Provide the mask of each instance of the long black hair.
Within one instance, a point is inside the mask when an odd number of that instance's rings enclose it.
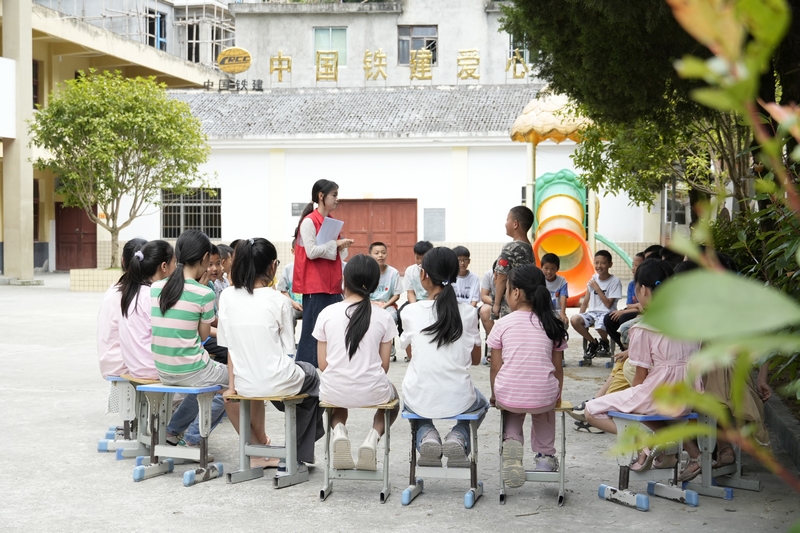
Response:
[[[201,262],[206,255],[210,255],[212,248],[212,243],[204,233],[195,229],[185,231],[178,237],[175,248],[175,253],[177,260],[176,269],[167,281],[161,293],[159,301],[159,309],[163,315],[176,304],[184,290],[185,279],[184,272],[184,265],[190,266]]]
[[[663,260],[650,257],[642,262],[637,269],[634,279],[636,284],[654,290],[664,281],[674,274],[674,270],[671,264]]]
[[[349,292],[359,295],[363,299],[347,307],[346,314],[349,319],[345,334],[345,343],[350,360],[356,352],[361,341],[370,327],[372,308],[370,294],[376,290],[380,279],[380,268],[375,259],[367,255],[359,254],[347,262],[343,274],[345,287]]]
[[[126,242],[123,248],[121,258],[121,268],[123,273],[115,285],[120,288],[127,278],[127,272],[135,252],[140,250],[147,242],[145,239],[139,238],[135,238]]]
[[[301,213],[297,227],[294,234],[295,240],[299,234],[300,226],[307,215],[308,216],[314,209],[314,203],[320,203],[319,193],[323,193],[323,201],[326,196],[339,188],[338,184],[332,181],[324,179],[320,179],[313,184],[311,196],[311,202],[309,202]]]
[[[121,309],[123,317],[127,318],[130,305],[136,297],[138,306],[138,296],[141,285],[151,285],[151,279],[156,273],[162,263],[170,263],[174,255],[173,247],[165,241],[161,240],[147,242],[141,249],[134,253],[124,280],[120,285],[121,299]]]
[[[277,252],[275,246],[265,238],[254,238],[252,239],[242,239],[238,242],[234,253],[236,258],[232,265],[230,274],[232,283],[237,289],[243,288],[252,295],[257,280],[271,280],[268,274],[269,268],[277,258]]]
[[[520,289],[531,306],[533,312],[539,319],[548,338],[557,343],[568,339],[568,333],[564,324],[557,316],[554,311],[550,292],[546,287],[546,280],[542,270],[534,265],[524,265],[512,270],[508,278],[510,289]],[[530,320],[533,324],[533,316]]]
[[[454,286],[457,280],[459,265],[457,256],[450,248],[442,247],[436,247],[425,254],[422,264],[422,268],[433,284],[441,286],[442,290],[436,298],[435,307],[437,319],[433,324],[423,329],[422,333],[432,333],[438,347],[455,342],[463,335],[463,325]]]

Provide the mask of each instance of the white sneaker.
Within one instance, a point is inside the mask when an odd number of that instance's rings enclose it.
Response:
[[[443,448],[443,454],[448,458],[447,467],[450,468],[454,467],[459,468],[471,467],[471,462],[466,452],[467,443],[463,436],[460,432],[452,431],[446,436]]]
[[[442,463],[441,459],[442,455],[442,445],[438,431],[433,429],[426,433],[423,437],[419,447],[419,466],[426,466],[441,467]]]
[[[536,465],[534,470],[538,472],[557,472],[559,467],[558,461],[555,456],[549,455],[545,455],[537,453],[535,460]]]
[[[357,451],[357,460],[355,468],[359,470],[377,471],[377,446],[380,437],[375,429],[370,429],[370,430],[364,442]]]
[[[502,452],[502,478],[504,482],[508,487],[515,488],[522,487],[526,480],[526,474],[523,465],[523,461],[524,448],[522,443],[516,440],[511,439],[507,439],[503,441]]]
[[[352,457],[350,440],[345,425],[340,423],[335,426],[333,430],[332,441],[333,468],[338,470],[353,469],[356,467]]]

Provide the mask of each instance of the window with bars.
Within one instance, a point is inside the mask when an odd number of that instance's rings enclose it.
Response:
[[[410,52],[418,50],[426,49],[431,51],[432,59],[432,65],[437,65],[438,37],[438,26],[433,25],[431,26],[398,26],[398,65],[410,65]]]
[[[316,58],[316,52],[321,51],[338,51],[338,66],[347,66],[347,32],[346,28],[340,28],[330,27],[320,28],[314,28],[314,58]]]
[[[187,27],[187,60],[192,62],[199,63],[200,61],[200,55],[199,53],[200,49],[199,26],[198,24],[189,24]]]
[[[159,50],[166,51],[166,14],[148,8],[146,17],[147,19],[147,43],[149,46],[157,48]]]
[[[203,231],[210,239],[221,239],[221,188],[204,190],[198,189],[182,194],[178,194],[170,190],[162,190],[162,239],[176,239],[184,231],[190,229],[197,229]]]
[[[32,85],[33,103],[33,107],[35,110],[38,103],[39,105],[39,70],[40,62],[36,60],[32,60]]]

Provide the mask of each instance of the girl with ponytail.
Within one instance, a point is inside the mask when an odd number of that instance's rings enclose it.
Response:
[[[295,343],[291,301],[270,286],[279,266],[275,245],[263,238],[240,239],[234,251],[235,256],[230,273],[231,286],[222,291],[219,302],[217,341],[228,348],[228,390],[222,395],[240,394],[249,397],[272,397],[308,394],[307,398],[297,405],[296,418],[298,442],[298,461],[314,463],[314,447],[318,433],[322,433],[322,410],[319,406],[319,379],[313,364],[294,361]],[[265,431],[265,411],[263,402],[253,402],[251,416],[251,434],[257,444],[269,444],[270,440]],[[227,412],[232,424],[239,431],[239,404],[227,402]],[[252,458],[251,467],[276,467],[279,459]],[[282,404],[275,404],[281,410]]]
[[[385,431],[384,415],[381,410],[376,411],[371,429],[357,453],[357,462],[353,460],[346,424],[348,417],[348,408],[366,407],[386,403],[398,397],[396,390],[387,377],[389,366],[392,339],[398,334],[392,314],[371,302],[370,295],[379,286],[380,268],[374,257],[360,254],[349,261],[344,270],[345,300],[327,307],[319,314],[313,335],[318,341],[318,359],[321,375],[320,400],[341,407],[333,411],[331,422],[333,469],[377,470],[377,443]],[[395,420],[399,410],[399,405],[391,414],[391,423]]]
[[[524,265],[511,271],[508,276],[505,298],[512,312],[496,322],[487,340],[487,345],[492,349],[490,379],[492,390],[491,403],[504,410],[502,477],[509,487],[519,487],[525,482],[525,471],[522,464],[524,436],[522,428],[527,414],[532,418],[531,434],[531,449],[535,453],[536,471],[552,472],[559,470],[555,455],[555,406],[560,399],[563,386],[563,371],[562,360],[568,336],[564,322],[556,315],[543,271],[533,265]]]
[[[120,290],[121,284],[125,282],[128,268],[135,253],[141,249],[148,241],[138,238],[127,241],[123,247],[121,260],[122,274],[118,282],[109,288],[104,295],[97,318],[97,349],[100,369],[102,377],[124,375],[128,370],[122,358],[120,345],[119,322],[121,317],[120,306],[122,294]],[[112,387],[113,392],[117,389]]]
[[[215,318],[214,307],[216,293],[206,285],[198,281],[205,277],[209,265],[212,244],[207,236],[199,230],[187,230],[178,237],[175,248],[176,268],[168,278],[153,283],[151,289],[152,311],[151,317],[152,331],[151,348],[160,380],[167,385],[196,387],[200,386],[227,385],[228,373],[225,366],[211,359],[203,344],[211,332],[211,325]]]
[[[420,271],[420,282],[428,294],[428,299],[407,305],[402,314],[403,332],[400,339],[402,349],[411,346],[414,356],[411,360],[403,382],[404,408],[425,418],[411,421],[416,426],[417,444],[420,466],[441,466],[441,455],[448,457],[447,467],[469,467],[470,427],[468,421],[459,421],[448,434],[443,443],[431,419],[446,418],[469,412],[485,411],[489,402],[475,387],[470,378],[469,367],[481,363],[481,341],[478,326],[478,317],[473,306],[457,301],[454,287],[459,271],[458,257],[450,248],[436,247],[424,255]]]
[[[136,378],[147,379],[159,379],[151,349],[152,338],[151,315],[152,306],[150,293],[152,284],[169,276],[175,269],[175,259],[173,247],[162,239],[149,242],[136,252],[130,262],[127,274],[120,282],[121,302],[120,308],[121,318],[119,326],[121,345],[121,355],[130,375]]]
[[[342,301],[342,261],[347,258],[348,249],[354,242],[350,239],[339,239],[326,242],[317,242],[317,236],[325,220],[338,207],[338,184],[321,178],[312,187],[311,201],[304,210],[295,233],[296,245],[293,278],[293,291],[303,295],[302,300],[303,315],[301,335],[297,350],[296,360],[309,362],[317,368],[317,343],[312,336],[318,315],[326,306]]]

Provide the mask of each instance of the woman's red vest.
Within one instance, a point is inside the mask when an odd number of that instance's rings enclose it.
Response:
[[[296,246],[294,268],[292,284],[292,292],[306,295],[313,294],[342,294],[342,262],[338,252],[335,260],[331,260],[320,257],[312,260],[308,258],[304,246]],[[306,217],[311,219],[318,234],[324,219],[316,209]]]

